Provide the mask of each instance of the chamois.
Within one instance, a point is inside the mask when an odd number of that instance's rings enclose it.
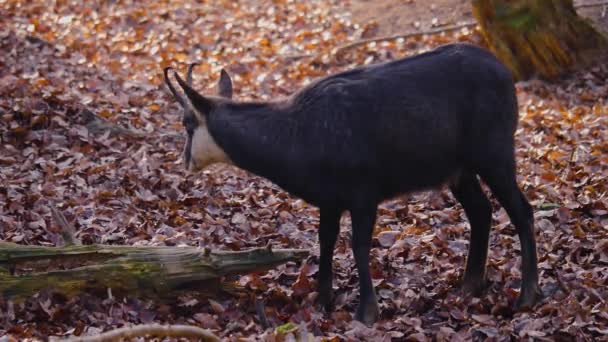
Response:
[[[185,111],[183,122],[188,135],[183,157],[188,170],[198,171],[215,162],[228,163],[268,179],[287,191],[318,207],[320,211],[320,255],[318,281],[319,300],[326,310],[331,310],[332,274],[332,259],[342,213],[348,209],[352,217],[352,246],[359,277],[360,301],[355,318],[367,324],[373,323],[378,317],[378,308],[369,268],[369,256],[378,203],[404,193],[435,188],[446,184],[463,207],[471,227],[471,239],[463,279],[463,289],[478,296],[485,287],[485,273],[492,209],[477,177],[485,182],[507,212],[518,233],[522,257],[522,285],[516,307],[532,307],[542,296],[538,283],[537,260],[532,208],[516,183],[516,165],[514,151],[514,135],[518,119],[518,107],[514,84],[510,71],[490,53],[483,49],[469,44],[451,44],[411,57],[357,68],[319,79],[285,99],[266,102],[241,102],[232,100],[232,83],[228,74],[222,69],[217,97],[201,95],[191,87],[192,64],[188,68],[187,83],[175,72],[176,79],[187,97],[176,92],[168,77],[169,68],[164,70],[166,84]]]

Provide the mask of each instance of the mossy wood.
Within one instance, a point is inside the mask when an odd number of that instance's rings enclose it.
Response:
[[[523,80],[537,75],[547,79],[552,79],[561,75],[570,70],[577,65],[584,65],[596,58],[606,47],[606,38],[599,33],[584,19],[578,16],[574,8],[572,0],[473,0],[473,13],[479,24],[483,35],[493,51],[512,71],[516,79]]]
[[[216,292],[221,284],[221,276],[266,270],[288,261],[300,260],[308,255],[306,250],[258,248],[246,251],[233,252],[229,251],[216,252],[192,247],[142,247],[99,245],[74,245],[62,247],[26,246],[0,241],[0,293],[4,298],[21,299],[43,289],[50,288],[66,295],[72,295],[85,290],[101,290],[124,291],[131,294],[150,295],[157,297],[174,297],[179,290],[195,290],[210,294]]]

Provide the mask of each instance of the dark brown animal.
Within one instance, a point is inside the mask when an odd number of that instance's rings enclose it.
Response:
[[[412,57],[350,70],[321,79],[285,99],[269,102],[240,102],[232,100],[232,87],[229,75],[222,70],[217,97],[203,96],[191,88],[192,65],[188,71],[187,83],[175,74],[188,99],[181,97],[171,84],[165,69],[166,83],[185,110],[183,119],[188,136],[183,158],[189,170],[199,170],[214,162],[230,163],[270,180],[289,192],[320,208],[320,261],[318,290],[321,303],[330,309],[332,285],[332,255],[339,229],[339,220],[345,209],[350,211],[353,223],[352,246],[360,280],[360,301],[355,318],[366,323],[375,321],[379,313],[369,269],[369,255],[377,207],[381,201],[404,193],[438,187],[447,182],[455,197],[463,206],[471,226],[471,239],[463,283],[464,289],[475,294],[483,291],[491,218],[491,206],[479,183],[478,176],[487,184],[511,218],[521,241],[523,280],[517,306],[532,306],[540,297],[532,209],[516,183],[516,164],[514,154],[514,133],[517,125],[518,109],[514,85],[510,71],[490,53],[472,45],[452,44]]]

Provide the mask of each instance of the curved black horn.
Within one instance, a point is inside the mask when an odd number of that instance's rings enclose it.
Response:
[[[173,68],[171,67],[167,67],[163,70],[165,81],[165,82],[170,91],[173,95],[176,101],[177,100],[184,109],[187,105],[185,100],[176,90],[170,81],[169,78],[168,74],[169,70],[173,70]]]
[[[192,86],[192,72],[194,67],[200,64],[196,62],[188,65],[187,73],[186,78],[186,80],[189,86]]]
[[[209,113],[213,109],[214,105],[213,101],[210,100],[197,92],[180,77],[178,73],[175,73],[175,77],[179,84],[190,101],[194,107],[204,113]]]

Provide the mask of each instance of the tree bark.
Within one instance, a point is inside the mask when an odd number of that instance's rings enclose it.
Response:
[[[572,0],[473,0],[473,13],[481,28],[482,34],[492,50],[512,71],[516,80],[522,80],[537,76],[548,79],[552,79],[562,75],[578,65],[584,65],[594,60],[597,56],[606,46],[606,38],[599,33],[584,19],[578,16],[574,8]]]
[[[222,277],[228,275],[263,271],[288,261],[300,260],[308,255],[308,251],[292,249],[273,250],[269,248],[258,248],[246,251],[232,252],[212,252],[206,249],[190,247],[143,247],[96,245],[74,245],[63,247],[26,246],[10,243],[0,242],[0,295],[12,299],[21,299],[46,288],[50,288],[69,296],[85,290],[97,290],[106,291],[109,287],[114,292],[126,292],[130,294],[149,295],[159,298],[173,297],[181,290],[196,290],[205,294],[214,294],[220,287]]]

